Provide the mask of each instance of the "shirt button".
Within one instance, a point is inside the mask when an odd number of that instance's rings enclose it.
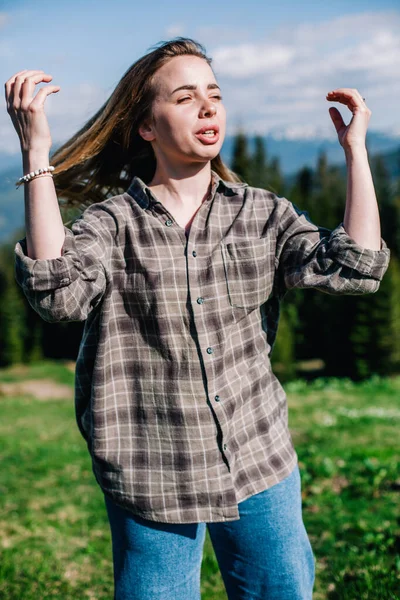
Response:
[[[168,219],[165,223],[166,226],[170,227],[173,223],[174,222],[170,219]]]
[[[199,297],[198,299],[197,297],[197,303],[200,304],[204,303],[204,299],[203,297]]]
[[[192,252],[193,257],[196,257],[197,255],[197,253],[194,249]]]
[[[215,396],[215,401],[219,402],[218,401],[220,400],[220,396],[218,395]]]
[[[207,351],[208,354],[211,354],[213,351],[214,350],[210,347],[208,347],[206,351]]]
[[[224,450],[228,449],[227,448],[227,444],[224,444],[223,447]]]

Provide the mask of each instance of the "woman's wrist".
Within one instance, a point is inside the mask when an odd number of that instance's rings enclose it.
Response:
[[[349,147],[348,146],[345,150],[344,149],[345,153],[346,160],[349,160],[360,157],[364,157],[368,155],[366,145],[360,144],[361,145],[356,145]]]
[[[50,149],[43,149],[31,150],[22,152],[22,157],[24,175],[32,171],[49,166],[49,159]]]

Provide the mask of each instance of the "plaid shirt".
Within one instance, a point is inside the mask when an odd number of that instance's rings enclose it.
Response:
[[[123,507],[149,520],[175,523],[231,521],[239,518],[238,503],[280,482],[292,472],[298,461],[289,430],[287,396],[271,368],[270,355],[277,331],[280,301],[290,288],[316,288],[331,295],[376,293],[389,263],[390,251],[383,239],[380,250],[364,249],[348,236],[342,223],[332,230],[314,225],[307,215],[288,200],[266,190],[224,181],[212,170],[212,190],[195,215],[188,235],[139,177],[134,177],[127,192],[89,206],[66,233],[62,256],[54,259],[29,259],[24,238],[15,245],[15,277],[34,310],[47,322],[86,320],[76,364],[75,403],[77,423],[91,454],[94,475],[104,494]]]

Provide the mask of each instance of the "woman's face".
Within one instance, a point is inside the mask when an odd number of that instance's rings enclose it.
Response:
[[[156,72],[154,82],[156,93],[152,108],[152,118],[139,128],[140,135],[152,144],[157,161],[161,159],[165,164],[180,163],[206,162],[216,157],[220,152],[225,135],[226,121],[226,114],[219,88],[211,68],[204,59],[194,56],[179,56],[171,59]],[[212,130],[212,133],[205,134],[204,130]]]

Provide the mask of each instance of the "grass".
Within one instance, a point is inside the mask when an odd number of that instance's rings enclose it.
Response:
[[[285,384],[289,405],[289,423],[299,460],[302,483],[303,517],[317,561],[314,600],[391,600],[400,599],[400,475],[399,471],[400,377],[388,379],[374,377],[368,381],[356,384],[348,380],[320,379],[310,383],[296,381]],[[43,362],[25,368],[0,369],[0,383],[43,378],[71,386],[71,398],[41,400],[28,396],[1,396],[0,553],[0,598],[5,600],[64,599],[111,599],[113,586],[111,538],[102,494],[92,474],[90,458],[75,422],[73,402],[73,373],[61,362]],[[201,582],[202,600],[226,600],[226,595],[210,540],[207,531],[202,564]]]

